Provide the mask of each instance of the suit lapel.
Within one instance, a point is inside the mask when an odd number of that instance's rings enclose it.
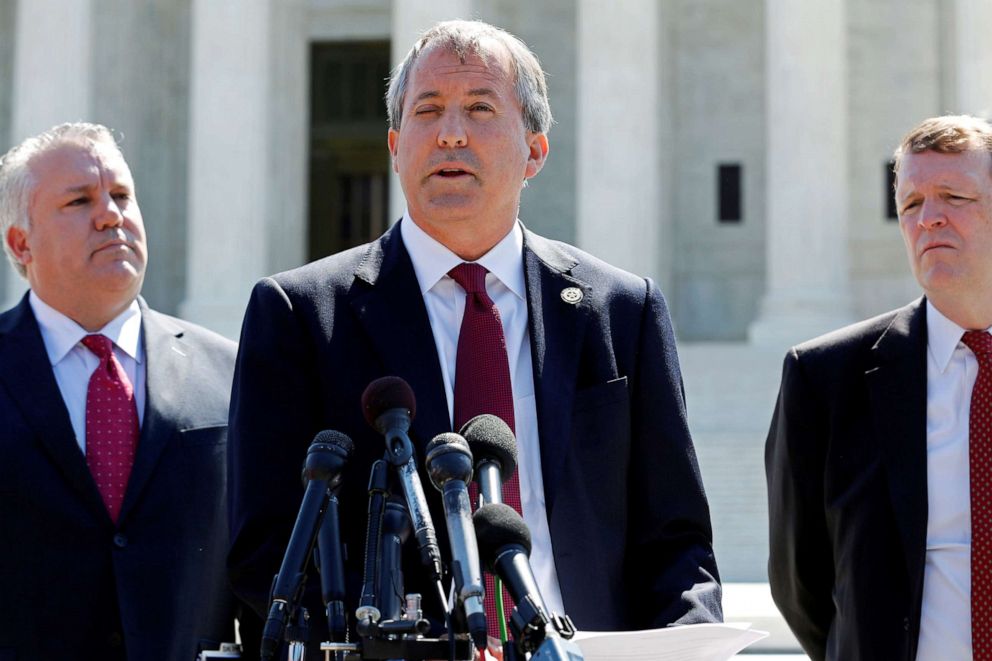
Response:
[[[568,274],[578,261],[558,245],[525,230],[524,249],[524,265],[527,294],[530,339],[534,378],[542,470],[547,513],[550,521],[562,469],[569,451],[572,412],[583,338],[590,310],[592,286]],[[562,292],[569,288],[577,288],[583,293],[580,301],[574,303],[563,300]]]
[[[411,430],[420,451],[438,433],[451,430],[451,426],[439,360],[425,305],[410,258],[403,244],[398,223],[377,241],[372,243],[356,274],[358,281],[351,302],[351,306],[372,343],[381,362],[382,374],[399,376],[409,383],[417,399],[417,410]]]
[[[29,426],[34,430],[36,439],[73,488],[96,510],[107,516],[103,502],[76,439],[66,407],[52,370],[36,320],[25,295],[17,306],[3,316],[0,329],[0,378],[15,405],[22,413]]]
[[[912,581],[922,580],[925,558],[925,545],[928,508],[926,458],[926,338],[925,307],[921,300],[899,311],[873,348],[875,366],[866,371],[875,434],[881,444],[883,460],[887,470],[890,496],[905,555],[908,573]]]
[[[150,478],[163,451],[175,434],[177,421],[181,419],[181,411],[178,402],[184,389],[183,384],[190,372],[191,350],[182,339],[183,333],[182,329],[149,309],[143,300],[139,298],[142,314],[142,340],[144,348],[145,372],[146,377],[145,406],[140,438],[120,515],[121,522],[133,507]]]

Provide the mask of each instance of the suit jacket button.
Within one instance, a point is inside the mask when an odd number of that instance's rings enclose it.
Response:
[[[121,646],[123,642],[123,639],[120,633],[115,631],[108,636],[107,641],[108,646],[112,648],[117,648]]]
[[[904,617],[903,622],[904,630],[909,632],[910,628],[910,621],[909,617]]]
[[[113,541],[114,545],[119,548],[123,548],[127,546],[128,542],[127,536],[121,533],[114,534]]]

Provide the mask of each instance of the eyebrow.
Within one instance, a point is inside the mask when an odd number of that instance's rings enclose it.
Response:
[[[83,185],[74,186],[64,189],[63,194],[78,193],[85,193],[89,191],[93,186],[89,184],[81,184]]]

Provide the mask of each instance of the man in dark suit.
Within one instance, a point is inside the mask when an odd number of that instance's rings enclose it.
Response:
[[[390,121],[388,144],[409,206],[403,219],[376,241],[259,282],[248,305],[236,371],[231,410],[232,548],[229,561],[236,590],[262,613],[302,495],[298,472],[309,442],[320,429],[337,429],[354,438],[356,448],[343,475],[341,527],[347,547],[348,609],[355,609],[361,572],[369,466],[384,453],[383,439],[364,422],[359,397],[373,379],[392,374],[409,381],[418,399],[412,433],[419,459],[433,435],[459,427],[466,290],[454,274],[465,261],[481,265],[488,311],[498,310],[496,341],[513,390],[507,417],[515,420],[523,516],[535,539],[531,558],[541,591],[553,611],[567,612],[581,629],[628,629],[720,620],[720,590],[711,545],[709,514],[685,418],[682,386],[671,325],[663,297],[653,283],[610,266],[581,251],[526,231],[517,219],[521,188],[545,163],[551,119],[543,71],[519,39],[484,23],[451,21],[428,30],[393,75],[388,94]],[[406,591],[420,591],[435,614],[434,593],[414,559],[406,571]],[[435,522],[442,522],[437,494],[424,477]],[[487,398],[500,399],[498,388],[481,388]],[[319,599],[310,600],[310,613],[320,613]]]
[[[992,409],[988,396],[992,367],[984,348],[992,321],[992,126],[980,118],[948,116],[925,120],[905,137],[896,153],[896,203],[909,261],[926,297],[907,306],[797,346],[788,353],[766,448],[771,540],[769,574],[773,598],[812,659],[986,659],[990,658],[989,573],[989,466],[983,459],[990,440],[984,420]]]
[[[111,133],[103,126],[81,123],[60,125],[9,150],[0,165],[0,226],[9,258],[30,285],[30,292],[0,319],[0,659],[100,659],[193,661],[199,651],[233,639],[234,601],[225,581],[226,417],[236,344],[197,326],[153,311],[138,296],[146,268],[145,233],[130,171]]]

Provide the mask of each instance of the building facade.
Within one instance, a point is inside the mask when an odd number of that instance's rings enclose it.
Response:
[[[524,38],[547,69],[555,124],[547,166],[524,193],[520,216],[528,226],[658,281],[669,299],[683,357],[689,412],[713,509],[718,559],[728,581],[764,581],[767,550],[762,449],[785,349],[795,342],[902,304],[920,294],[909,270],[891,205],[890,154],[904,132],[924,117],[950,112],[983,113],[992,110],[992,4],[982,0],[617,0],[116,0],[0,0],[0,148],[67,119],[97,121],[117,129],[134,173],[150,241],[150,264],[144,292],[149,303],[235,337],[253,281],[375,236],[403,212],[402,194],[389,168],[383,101],[386,76],[422,30],[438,19],[480,17]],[[0,268],[0,299],[11,305],[25,288],[11,269]]]

